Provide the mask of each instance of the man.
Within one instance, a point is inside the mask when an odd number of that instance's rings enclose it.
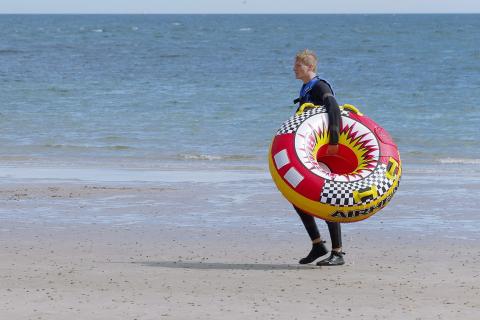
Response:
[[[299,103],[299,107],[308,102],[318,105],[325,106],[328,112],[330,141],[328,146],[327,154],[332,155],[338,153],[338,144],[340,123],[341,119],[339,106],[334,97],[333,90],[328,82],[318,77],[316,73],[317,65],[317,55],[312,51],[306,49],[297,53],[293,70],[297,79],[301,80],[303,84],[301,88],[299,98],[295,99],[293,103]],[[312,248],[308,255],[299,261],[300,264],[305,264],[313,262],[320,257],[328,253],[317,227],[314,217],[306,213],[294,206],[304,225],[306,230],[310,237],[312,242]],[[344,264],[342,248],[341,231],[340,223],[330,222],[326,221],[330,235],[332,246],[332,250],[329,257],[318,262],[317,266],[335,266]]]

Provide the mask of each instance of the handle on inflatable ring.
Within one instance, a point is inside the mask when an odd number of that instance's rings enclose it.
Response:
[[[296,113],[296,115],[298,115],[302,113],[303,113],[306,108],[312,108],[319,107],[315,105],[312,103],[308,102],[303,104],[302,104]]]
[[[359,109],[354,106],[350,104],[343,104],[345,105],[339,107],[342,108],[340,109],[347,110],[351,111],[360,116],[363,116],[363,113],[360,112]]]

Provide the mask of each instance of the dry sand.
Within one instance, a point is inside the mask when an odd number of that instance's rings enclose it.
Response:
[[[201,221],[187,215],[194,211],[206,213],[212,208],[220,212],[222,201],[212,196],[212,190],[180,184],[157,186],[145,184],[132,185],[70,182],[38,182],[6,183],[0,186],[2,208],[0,232],[0,319],[224,319],[438,319],[480,319],[480,244],[472,239],[449,239],[440,234],[390,229],[386,218],[385,227],[376,230],[360,228],[345,228],[346,265],[341,267],[299,266],[296,261],[309,251],[306,235],[299,223],[291,225],[291,230],[272,218],[272,226],[254,219],[252,223],[230,222],[224,225],[205,214]],[[289,208],[277,193],[259,195],[248,202],[251,210],[265,202],[278,203],[279,216],[287,216],[286,221],[296,221]],[[239,201],[239,197],[224,200],[231,205]]]

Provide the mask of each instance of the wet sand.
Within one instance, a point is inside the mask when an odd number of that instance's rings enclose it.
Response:
[[[0,185],[1,212],[0,243],[0,319],[215,319],[324,319],[328,317],[363,319],[478,319],[480,315],[480,245],[474,232],[453,237],[452,229],[435,226],[421,229],[404,227],[396,215],[408,204],[402,193],[386,210],[365,222],[344,226],[345,266],[332,268],[298,265],[296,261],[309,251],[308,239],[300,223],[288,205],[266,180],[251,181],[258,192],[245,191],[244,183],[196,183],[176,182],[156,183],[61,181],[40,181],[31,179],[5,182]],[[319,223],[322,233],[326,232],[325,225]]]

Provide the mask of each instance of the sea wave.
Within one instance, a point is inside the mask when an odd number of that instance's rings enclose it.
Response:
[[[178,58],[183,56],[179,54],[178,54],[160,54],[159,53],[158,58]]]
[[[226,160],[233,161],[252,160],[256,158],[254,156],[246,155],[219,155],[197,154],[180,154],[176,157],[180,160],[200,160],[205,161]]]
[[[131,147],[123,145],[119,145],[97,146],[77,145],[55,144],[44,144],[46,145],[42,145],[42,147],[47,148],[57,149],[74,150],[87,150],[91,149],[100,150],[126,150],[135,149]]]
[[[14,54],[21,53],[22,51],[15,49],[7,48],[3,48],[5,49],[0,49],[0,53],[1,55],[6,54],[4,55],[9,54]]]
[[[473,165],[478,164],[480,165],[480,159],[459,158],[458,158],[441,158],[443,159],[439,159],[436,161],[442,164],[469,164],[467,165],[475,164]]]

